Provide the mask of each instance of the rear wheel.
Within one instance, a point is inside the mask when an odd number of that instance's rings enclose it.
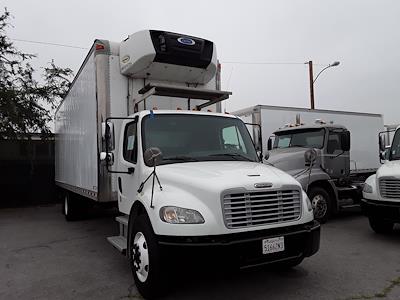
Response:
[[[389,233],[393,231],[394,223],[380,219],[371,217],[369,217],[369,223],[371,228],[377,233],[381,234],[385,233]]]
[[[82,199],[76,195],[70,192],[66,191],[65,191],[64,195],[63,204],[63,213],[67,221],[74,221],[82,218],[86,215],[87,211],[87,201],[86,199]]]
[[[319,222],[324,223],[328,220],[332,213],[332,203],[331,198],[327,191],[324,189],[320,187],[312,187],[308,193],[308,196],[311,202],[313,208],[314,214],[314,218],[319,221]]]
[[[130,264],[137,289],[144,298],[154,298],[160,296],[164,290],[164,283],[162,274],[160,250],[154,233],[147,215],[139,215],[134,221],[132,232],[130,234],[130,243],[129,247],[130,255]]]

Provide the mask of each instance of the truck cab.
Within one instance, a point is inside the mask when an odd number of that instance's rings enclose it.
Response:
[[[363,211],[369,219],[370,227],[377,233],[388,233],[392,231],[395,223],[400,223],[400,127],[397,127],[391,145],[386,148],[380,137],[381,158],[383,159],[383,165],[379,168],[375,174],[367,178],[363,190],[363,198],[362,203]]]
[[[300,182],[303,188],[307,193],[312,203],[316,219],[324,222],[329,218],[331,214],[337,210],[340,203],[340,199],[349,197],[358,189],[353,187],[354,182],[349,183],[350,171],[350,132],[343,126],[335,124],[327,124],[319,119],[313,124],[309,125],[301,124],[289,124],[274,132],[274,142],[269,141],[269,147],[270,149],[266,158],[268,163],[290,174]]]
[[[144,297],[152,298],[163,293],[171,275],[184,269],[185,276],[195,271],[194,264],[200,260],[212,271],[221,260],[227,260],[229,266],[248,267],[272,263],[288,267],[297,265],[319,250],[320,224],[314,220],[311,203],[298,182],[290,175],[274,167],[262,164],[246,126],[240,118],[221,112],[221,101],[226,101],[231,93],[220,89],[220,69],[214,43],[204,39],[176,33],[152,30],[144,30],[133,34],[120,43],[96,40],[66,98],[57,113],[56,165],[57,183],[64,190],[67,221],[74,219],[74,213],[79,207],[83,195],[99,202],[116,201],[120,214],[116,219],[119,226],[119,234],[106,239],[128,259],[137,289]]]

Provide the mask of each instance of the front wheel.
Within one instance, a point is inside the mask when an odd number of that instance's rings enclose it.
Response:
[[[130,243],[129,247],[130,255],[130,264],[136,286],[138,290],[143,297],[148,299],[160,296],[163,291],[163,286],[161,260],[159,247],[157,243],[156,238],[147,215],[139,215],[134,221],[132,232],[130,234]]]
[[[380,219],[371,217],[369,217],[369,222],[370,226],[375,232],[380,234],[389,233],[393,231],[394,223]]]
[[[326,190],[320,187],[312,187],[308,193],[308,196],[311,202],[313,208],[314,214],[314,218],[321,223],[325,223],[328,220],[332,213],[332,205],[330,196]]]

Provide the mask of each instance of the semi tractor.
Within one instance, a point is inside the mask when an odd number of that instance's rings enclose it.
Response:
[[[391,130],[389,125],[386,129],[379,136],[379,143],[383,165],[378,169],[376,173],[367,178],[363,190],[362,208],[369,220],[370,227],[377,233],[390,233],[393,229],[395,223],[400,223],[400,125],[395,130]],[[394,136],[392,140],[389,138],[394,131]],[[386,144],[391,142],[391,146]]]
[[[283,267],[293,267],[319,250],[320,224],[314,220],[311,203],[296,180],[281,170],[261,163],[259,154],[243,121],[235,116],[220,112],[221,101],[228,99],[231,93],[220,89],[220,73],[215,44],[209,40],[181,34],[152,30],[144,30],[133,34],[120,43],[101,40],[95,41],[75,78],[69,91],[56,113],[56,184],[60,187],[63,197],[63,211],[68,222],[80,218],[90,200],[99,203],[115,203],[120,213],[116,218],[120,233],[106,239],[128,259],[138,291],[145,297],[154,297],[162,293],[172,271],[184,268],[185,276],[196,271],[190,262],[186,265],[180,253],[190,253],[197,250],[198,255],[189,257],[190,261],[205,260],[210,269],[216,267],[209,262],[215,257],[231,262],[230,266],[247,267],[273,263]]]
[[[382,115],[375,114],[325,110],[314,110],[298,108],[260,105],[234,113],[246,121],[260,125],[260,127],[254,127],[253,134],[257,141],[261,131],[261,136],[267,147],[265,162],[287,172],[296,178],[307,193],[313,205],[315,218],[324,223],[333,214],[342,209],[359,206],[362,198],[362,191],[365,180],[380,167],[378,143],[371,143],[384,128]],[[310,158],[314,160],[310,163]],[[306,162],[305,155],[308,157]]]

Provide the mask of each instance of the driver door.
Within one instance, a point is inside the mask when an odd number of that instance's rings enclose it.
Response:
[[[137,191],[139,184],[139,173],[137,161],[138,155],[138,123],[136,119],[125,124],[122,137],[122,149],[119,161],[118,169],[122,171],[129,171],[131,174],[123,173],[117,174],[118,188],[118,199],[120,211],[124,213],[129,214],[133,201],[136,199]]]

